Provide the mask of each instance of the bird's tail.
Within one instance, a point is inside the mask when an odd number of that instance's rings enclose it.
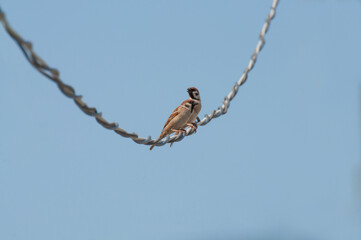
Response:
[[[160,136],[154,141],[157,142],[164,138],[164,137],[167,135],[162,132]],[[155,145],[151,145],[150,150],[152,150],[153,149]]]

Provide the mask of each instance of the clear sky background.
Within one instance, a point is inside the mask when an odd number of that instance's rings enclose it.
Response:
[[[0,33],[0,240],[59,240],[66,239],[89,240],[107,239],[204,240],[276,240],[289,239],[318,240],[361,240],[361,159],[360,155],[361,45],[361,0],[317,0],[284,1],[280,4],[266,39],[266,44],[246,84],[241,87],[227,114],[198,129],[197,133],[170,147],[166,146],[149,151],[149,147],[137,144],[101,127],[64,96],[55,85],[30,66],[17,46],[1,26]],[[33,44],[36,51],[48,64],[60,69],[62,81],[73,86],[89,105],[97,107],[107,120],[118,122],[120,127],[143,136],[157,137],[172,110],[187,97],[186,89],[193,85],[200,90],[203,108],[200,117],[216,109],[241,75],[258,41],[258,35],[271,6],[272,0],[247,1],[95,1],[2,0],[0,4],[13,28]]]

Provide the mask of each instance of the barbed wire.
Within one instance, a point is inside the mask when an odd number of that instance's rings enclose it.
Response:
[[[45,61],[40,58],[33,50],[31,42],[26,41],[11,28],[6,19],[4,12],[0,9],[0,20],[8,33],[18,45],[31,65],[35,68],[42,74],[57,84],[62,93],[69,98],[73,99],[76,105],[86,114],[95,118],[97,122],[105,128],[111,130],[124,137],[130,138],[135,142],[139,144],[149,145],[162,146],[168,143],[177,142],[182,140],[186,136],[192,135],[194,132],[194,128],[187,128],[186,133],[182,133],[178,135],[168,136],[164,140],[153,139],[149,136],[148,138],[140,137],[135,133],[130,133],[119,127],[118,123],[113,122],[109,122],[102,117],[102,113],[98,111],[95,107],[89,107],[82,99],[82,95],[76,95],[74,88],[62,82],[60,78],[60,74],[58,70],[47,65]],[[259,41],[252,55],[248,65],[245,69],[243,74],[233,87],[230,93],[225,97],[221,106],[211,112],[211,114],[206,114],[202,120],[197,124],[200,126],[204,126],[209,123],[212,119],[217,118],[227,113],[231,101],[236,95],[239,89],[246,81],[248,77],[248,73],[252,70],[257,60],[258,55],[265,43],[265,35],[269,28],[272,19],[274,18],[279,0],[274,0],[270,11],[259,35]]]

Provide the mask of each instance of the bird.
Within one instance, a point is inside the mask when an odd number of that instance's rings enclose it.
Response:
[[[187,91],[189,95],[189,99],[193,100],[197,103],[194,107],[194,109],[190,117],[187,122],[183,127],[184,128],[187,126],[189,126],[195,129],[195,133],[197,129],[197,127],[196,118],[199,123],[200,119],[199,120],[198,115],[200,111],[202,106],[201,104],[201,100],[200,96],[199,91],[197,88],[193,87],[189,87],[187,90]],[[173,142],[169,144],[171,148],[174,142]],[[175,133],[175,135],[178,135],[180,133]]]
[[[184,101],[176,108],[173,111],[166,122],[160,135],[157,139],[157,141],[161,140],[162,139],[168,135],[172,134],[173,132],[178,133],[182,132],[185,133],[184,126],[186,126],[188,121],[192,114],[196,105],[198,105],[198,102],[192,99],[188,99]],[[152,150],[153,149],[155,145],[151,145],[150,150]]]

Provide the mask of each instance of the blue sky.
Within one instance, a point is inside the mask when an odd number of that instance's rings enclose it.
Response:
[[[27,63],[20,50],[2,27],[0,31],[0,107],[1,111],[0,140],[0,239],[14,240],[27,239],[135,239],[188,239],[192,240],[237,239],[264,240],[268,239],[357,240],[361,238],[361,159],[360,154],[361,70],[360,66],[361,44],[361,0],[304,1],[281,1],[266,40],[266,44],[246,84],[241,87],[227,114],[198,129],[197,133],[178,143],[149,151],[149,147],[137,144],[103,128],[83,113],[50,82]],[[143,136],[158,136],[171,111],[187,97],[186,89],[193,85],[200,90],[202,101],[201,117],[217,108],[241,75],[258,41],[258,35],[273,1],[104,1],[100,4],[95,1],[4,1],[0,4],[12,27],[26,39],[33,43],[35,51],[50,65],[59,68],[63,82],[71,85],[89,106],[96,106],[107,120],[118,122],[120,127]]]

